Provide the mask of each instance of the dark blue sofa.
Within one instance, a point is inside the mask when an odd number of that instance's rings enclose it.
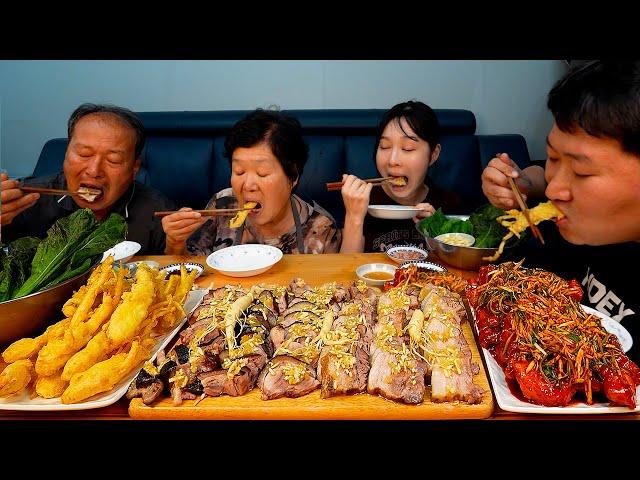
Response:
[[[142,156],[142,167],[138,175],[138,180],[163,192],[180,206],[202,208],[215,192],[229,186],[230,170],[228,160],[223,156],[225,135],[234,123],[249,111],[177,111],[173,112],[140,112],[147,134],[147,143]],[[310,156],[296,193],[307,200],[313,199],[334,215],[339,224],[343,222],[344,214],[340,192],[326,192],[324,183],[340,180],[342,172],[356,174],[362,178],[377,177],[373,156],[376,127],[385,110],[379,109],[355,110],[328,110],[291,110],[287,112],[300,120],[310,149]],[[531,163],[525,140],[520,134],[475,135],[476,123],[474,114],[466,110],[441,109],[436,112],[442,127],[442,151],[439,159],[429,172],[434,181],[444,188],[456,191],[466,202],[465,214],[486,201],[481,190],[480,175],[489,160],[498,152],[507,152],[523,168]],[[33,174],[39,176],[61,171],[67,138],[56,138],[45,142]]]

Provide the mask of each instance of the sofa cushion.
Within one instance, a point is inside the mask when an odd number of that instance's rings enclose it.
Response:
[[[191,206],[195,208],[201,208],[202,198],[208,197],[213,173],[213,166],[211,161],[214,142],[211,138],[175,137],[152,137],[147,139],[142,158],[142,162],[146,176],[144,183],[150,185],[163,192],[172,200],[181,206]]]

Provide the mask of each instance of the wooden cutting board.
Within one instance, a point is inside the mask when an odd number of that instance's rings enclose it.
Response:
[[[188,400],[174,407],[170,398],[164,398],[151,406],[146,406],[139,397],[132,400],[128,410],[131,417],[138,419],[160,420],[164,419],[191,420],[390,420],[441,419],[477,419],[490,417],[494,408],[494,402],[485,369],[469,324],[465,322],[463,330],[472,352],[473,361],[480,366],[480,373],[474,377],[474,383],[483,388],[484,393],[481,404],[469,405],[463,402],[447,403],[431,403],[429,388],[425,400],[421,405],[406,405],[364,393],[352,396],[343,396],[321,399],[319,389],[308,395],[296,399],[284,398],[267,401],[261,400],[261,393],[258,388],[241,397],[205,397],[202,401]],[[356,279],[355,268],[361,264],[378,262],[392,263],[385,254],[365,254],[285,255],[283,259],[270,270],[261,275],[248,278],[231,278],[217,274],[211,275],[212,270],[207,269],[207,274],[197,280],[202,287],[213,281],[216,287],[229,283],[239,283],[246,287],[263,282],[287,285],[294,277],[299,276],[313,286],[332,281],[347,282]],[[164,264],[180,261],[198,261],[205,265],[205,258],[163,256],[159,257],[138,257],[133,260],[152,259]],[[466,278],[473,276],[475,272],[467,272],[447,267]]]

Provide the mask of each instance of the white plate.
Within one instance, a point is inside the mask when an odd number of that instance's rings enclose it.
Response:
[[[415,216],[421,209],[416,207],[399,205],[369,205],[368,209],[368,213],[375,218],[400,220],[405,219],[409,219]]]
[[[626,328],[616,321],[604,314],[588,306],[582,305],[582,308],[588,313],[598,316],[601,320],[602,325],[608,332],[617,336],[624,352],[626,352],[630,350],[633,344],[633,338]]]
[[[596,414],[627,413],[640,411],[640,385],[636,390],[636,400],[639,402],[633,410],[623,406],[609,406],[609,402],[596,403],[591,405],[584,403],[573,403],[569,406],[561,407],[549,407],[533,404],[519,399],[512,394],[506,381],[503,370],[487,349],[482,348],[489,375],[497,402],[501,409],[512,412],[523,413],[554,414]],[[606,318],[620,327],[619,323],[586,306],[582,306],[587,313],[592,313],[602,318]],[[607,324],[611,327],[610,323],[605,320],[602,326],[609,332],[617,335],[618,331],[607,329]],[[624,338],[618,337],[623,345]],[[477,326],[474,320],[473,325]],[[629,333],[624,329],[627,335]]]
[[[137,375],[144,362],[142,362],[134,369],[110,391],[98,394],[82,402],[71,404],[62,404],[60,397],[49,399],[38,397],[31,399],[26,391],[18,396],[0,398],[0,410],[45,411],[80,410],[98,408],[110,405],[119,400],[126,392],[131,382]],[[200,304],[208,290],[204,289],[191,290],[184,305],[184,309],[187,314],[177,326],[169,333],[158,338],[150,359],[154,360],[158,352],[165,347],[183,326],[187,318]]]
[[[266,271],[274,265],[282,258],[283,254],[281,250],[273,246],[258,244],[243,244],[224,248],[212,253],[207,257],[206,262],[210,267],[222,274],[233,277],[247,277],[257,275]]]
[[[110,249],[106,250],[103,254],[102,261],[103,261],[110,255],[114,255],[114,262],[120,261],[125,262],[129,260],[141,249],[141,245],[139,243],[131,241],[124,241],[117,244]]]

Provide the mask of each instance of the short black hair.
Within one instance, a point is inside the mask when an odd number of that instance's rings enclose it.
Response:
[[[240,147],[247,148],[266,142],[270,147],[274,155],[280,163],[285,173],[292,183],[301,177],[308,158],[309,149],[303,137],[301,124],[297,119],[278,110],[265,110],[260,108],[251,112],[233,126],[225,139],[225,155],[231,163],[234,150]]]
[[[400,103],[385,112],[379,123],[374,151],[374,160],[384,130],[391,121],[396,121],[400,129],[406,134],[402,128],[401,120],[403,117],[417,136],[428,143],[432,151],[436,148],[440,141],[441,128],[437,117],[433,109],[424,103],[419,101],[411,100],[409,101]]]
[[[146,139],[142,122],[136,114],[127,108],[106,104],[102,104],[84,103],[75,109],[68,120],[68,139],[71,140],[77,122],[82,118],[88,115],[105,113],[115,115],[123,124],[132,129],[135,135],[135,159],[139,158],[144,147]]]
[[[554,117],[555,123],[562,132],[572,132],[579,127],[592,136],[612,138],[619,141],[623,150],[640,157],[640,61],[594,61],[580,62],[572,66],[565,76],[557,82],[549,93],[547,105]]]

